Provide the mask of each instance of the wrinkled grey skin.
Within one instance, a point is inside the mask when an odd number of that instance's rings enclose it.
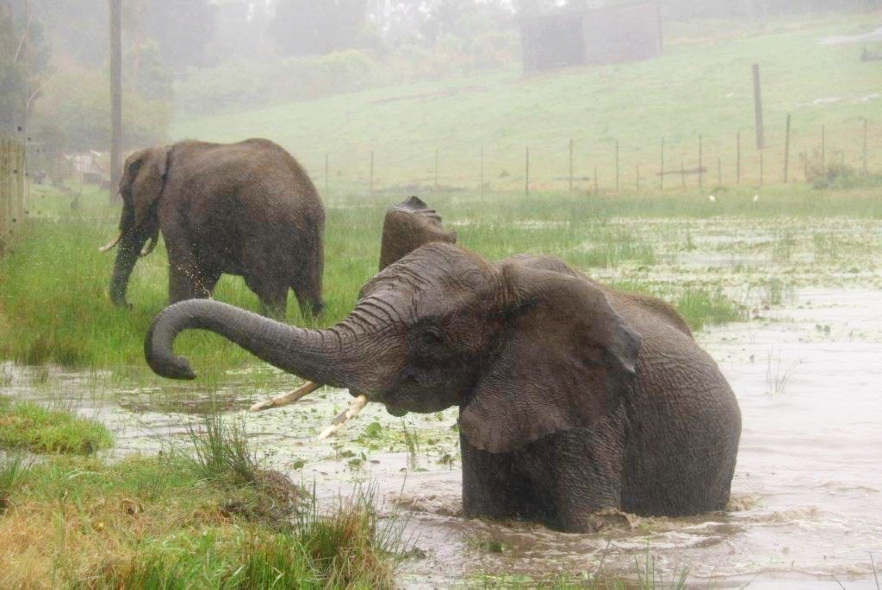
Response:
[[[618,293],[592,281],[554,258],[518,256],[493,265],[455,245],[433,243],[422,247],[385,269],[363,287],[359,301],[350,316],[330,329],[315,331],[288,326],[217,302],[187,301],[167,308],[154,320],[145,342],[145,355],[154,372],[172,378],[195,378],[186,360],[173,354],[173,340],[181,330],[199,328],[220,333],[272,365],[313,381],[345,388],[399,411],[432,412],[458,405],[463,469],[463,504],[466,515],[535,520],[564,531],[587,531],[592,525],[591,514],[603,506],[645,515],[685,515],[724,509],[728,501],[741,429],[739,409],[734,395],[712,359],[698,347],[674,311],[655,299]]]
[[[169,258],[169,302],[209,297],[222,273],[243,276],[248,287],[258,295],[262,313],[280,318],[285,315],[288,288],[293,290],[304,313],[319,314],[322,310],[323,236],[325,220],[324,208],[314,186],[305,171],[283,148],[265,139],[252,139],[233,144],[219,144],[191,141],[140,150],[126,159],[119,189],[124,203],[119,227],[122,232],[110,286],[111,300],[117,305],[126,305],[125,296],[130,276],[144,244],[162,232]]]

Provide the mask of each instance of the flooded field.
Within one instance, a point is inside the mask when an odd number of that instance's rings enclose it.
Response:
[[[200,415],[215,408],[243,421],[269,466],[285,472],[326,499],[349,492],[356,482],[376,482],[384,516],[408,519],[406,533],[416,551],[400,565],[402,587],[446,587],[456,583],[536,580],[566,573],[576,580],[600,570],[607,575],[632,576],[650,560],[658,578],[671,582],[687,571],[689,585],[700,587],[825,587],[876,588],[871,557],[882,554],[882,472],[880,468],[882,394],[882,274],[877,266],[882,223],[847,219],[787,221],[720,219],[697,221],[609,221],[608,226],[652,247],[654,263],[635,261],[588,273],[602,281],[647,287],[665,295],[695,285],[720,289],[747,309],[747,321],[702,329],[695,337],[719,364],[740,401],[743,431],[729,512],[687,518],[644,518],[613,512],[597,515],[599,533],[580,535],[557,533],[535,524],[462,519],[456,411],[396,418],[371,405],[334,438],[317,442],[316,435],[350,402],[347,392],[324,389],[296,405],[255,414],[244,412],[252,402],[293,388],[298,380],[259,365],[243,374],[233,374],[219,387],[167,385],[144,390],[109,373],[87,374],[43,368],[0,367],[0,382],[11,395],[63,405],[108,424],[117,438],[113,454],[154,453],[172,441],[182,441],[188,425],[198,424]]]

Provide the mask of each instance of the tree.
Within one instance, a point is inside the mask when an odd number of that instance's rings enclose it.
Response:
[[[323,0],[319,2],[312,0],[279,0],[274,18],[269,29],[276,41],[282,54],[302,56],[311,55],[321,55],[345,49],[356,47],[366,24],[367,0]]]
[[[165,0],[159,1],[137,0],[135,14],[129,14],[128,28],[139,30],[146,36],[156,40],[164,63],[176,71],[184,71],[187,67],[207,65],[206,47],[213,35],[217,11],[217,7],[209,0]]]
[[[26,128],[29,114],[39,94],[43,81],[48,73],[48,63],[52,52],[46,40],[42,24],[37,16],[20,0],[15,0],[0,4],[0,130],[13,131]]]
[[[110,99],[106,74],[81,66],[72,65],[53,76],[46,85],[44,95],[34,112],[34,128],[55,129],[64,137],[67,146],[74,149],[88,149],[105,150],[110,140]],[[126,89],[123,94],[123,145],[129,148],[163,142],[171,117],[171,109],[165,101],[145,99]]]

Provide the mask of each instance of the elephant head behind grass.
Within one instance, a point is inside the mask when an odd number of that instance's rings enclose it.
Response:
[[[606,506],[646,515],[685,515],[724,509],[728,501],[740,434],[740,414],[736,399],[716,364],[671,317],[671,312],[600,285],[555,259],[520,256],[493,264],[452,244],[434,243],[420,248],[383,270],[363,287],[357,305],[347,318],[327,330],[306,330],[273,321],[222,303],[191,300],[168,307],[155,319],[144,342],[147,362],[159,375],[181,379],[196,377],[186,359],[173,355],[173,340],[181,330],[199,328],[219,333],[277,367],[310,380],[344,388],[395,411],[434,412],[458,405],[463,471],[463,504],[466,515],[535,520],[565,531],[589,531],[593,512]]]
[[[131,154],[125,163],[119,189],[123,202],[119,238],[102,248],[103,252],[119,244],[110,285],[111,300],[117,305],[124,306],[128,282],[139,255],[149,254],[162,231],[169,258],[169,302],[209,297],[222,273],[242,276],[250,289],[258,295],[262,313],[284,318],[288,289],[293,289],[303,312],[317,314],[322,311],[323,238],[325,219],[323,204],[306,172],[286,150],[266,139],[251,139],[233,144],[218,144],[187,140],[169,146],[148,148]]]
[[[382,236],[379,267],[381,271],[385,268],[421,246],[432,242],[456,243],[457,235],[455,231],[448,231],[444,229],[441,217],[423,201],[414,195],[388,210],[385,216]]]

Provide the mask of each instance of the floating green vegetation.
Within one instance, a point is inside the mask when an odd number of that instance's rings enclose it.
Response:
[[[700,287],[686,290],[678,296],[674,303],[675,308],[683,315],[692,330],[699,330],[707,325],[716,325],[748,319],[745,308],[723,294],[721,289],[713,289]]]

